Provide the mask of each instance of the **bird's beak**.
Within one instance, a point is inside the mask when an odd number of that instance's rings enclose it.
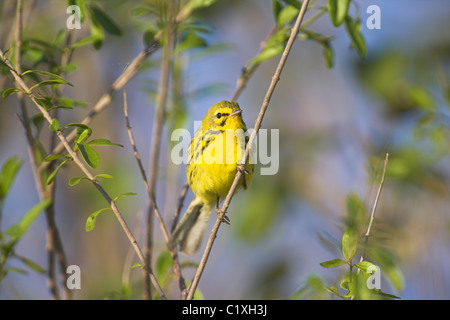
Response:
[[[240,109],[238,110],[236,110],[231,113],[230,116],[231,117],[240,115],[242,112],[242,110]]]

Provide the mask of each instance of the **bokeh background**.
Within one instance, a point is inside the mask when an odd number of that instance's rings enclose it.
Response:
[[[286,299],[297,293],[298,298],[334,298],[331,294],[314,286],[316,279],[328,286],[335,285],[342,269],[324,269],[319,263],[339,256],[338,248],[347,216],[346,201],[352,192],[362,199],[370,213],[381,175],[385,153],[390,153],[388,169],[369,242],[387,250],[391,264],[382,275],[382,291],[395,294],[404,299],[450,299],[450,276],[446,267],[450,264],[449,130],[450,8],[445,0],[424,1],[416,0],[357,0],[350,5],[350,13],[359,12],[368,54],[363,61],[350,46],[350,40],[343,26],[335,28],[326,14],[308,27],[315,32],[334,37],[331,43],[334,53],[332,69],[325,67],[321,46],[310,40],[296,40],[263,122],[263,129],[279,129],[279,172],[271,176],[256,175],[248,191],[239,193],[233,200],[229,212],[231,226],[222,225],[199,286],[205,299]],[[208,47],[187,52],[182,59],[183,114],[173,108],[173,97],[169,95],[167,118],[175,118],[177,126],[193,130],[193,120],[200,120],[211,104],[231,97],[242,69],[257,53],[261,43],[274,24],[271,0],[219,1],[197,13],[209,32],[203,35]],[[85,232],[85,223],[89,214],[105,206],[104,200],[87,181],[71,188],[67,183],[70,178],[81,174],[72,163],[57,175],[56,216],[69,264],[81,266],[82,288],[74,292],[74,299],[122,298],[124,282],[131,286],[127,298],[142,298],[142,272],[137,268],[128,270],[137,259],[113,214],[101,213],[93,231]],[[143,36],[149,17],[133,15],[129,12],[146,1],[95,1],[122,28],[122,36],[108,35],[99,51],[88,45],[75,50],[72,60],[78,69],[66,77],[75,87],[64,87],[64,96],[85,102],[88,107],[60,111],[61,123],[79,122],[144,46]],[[101,164],[95,173],[110,173],[115,179],[102,181],[112,195],[134,191],[137,195],[119,200],[119,207],[139,240],[143,243],[147,195],[128,139],[123,111],[122,92],[117,92],[110,106],[98,115],[92,123],[93,138],[106,138],[125,146],[99,149]],[[39,200],[27,154],[25,134],[17,116],[19,102],[12,96],[0,101],[0,164],[14,154],[25,161],[4,204],[1,224],[4,231]],[[127,84],[130,119],[137,146],[148,171],[155,101],[161,52],[152,55],[141,72]],[[66,1],[24,1],[24,37],[48,40],[66,26]],[[158,177],[157,202],[169,225],[185,180],[184,166],[174,166],[170,160],[170,127],[166,125],[164,132]],[[261,64],[238,100],[248,127],[252,127],[278,61],[275,57]],[[0,299],[50,299],[45,275],[30,271],[26,274],[9,273],[0,284]],[[40,215],[15,250],[46,268],[46,216]],[[0,3],[0,44],[3,51],[10,47],[12,39],[15,1],[7,0]],[[381,8],[381,29],[368,30],[366,8],[373,3]],[[199,253],[190,257],[182,256],[184,277],[190,281],[195,270],[188,262],[199,263]],[[155,228],[154,263],[166,248],[157,224]],[[171,297],[178,298],[178,288],[168,279],[167,291]],[[79,40],[90,32],[86,22],[74,35]],[[2,76],[2,88],[11,87],[11,81]],[[22,268],[20,261],[10,260],[10,267]],[[326,1],[315,1],[313,6],[326,6]],[[189,191],[184,207],[193,197]],[[30,112],[36,112],[29,103]]]

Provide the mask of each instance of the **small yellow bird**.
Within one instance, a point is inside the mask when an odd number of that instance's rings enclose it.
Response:
[[[171,236],[168,246],[171,251],[180,243],[180,250],[187,254],[193,254],[198,250],[210,215],[215,206],[218,214],[220,201],[226,197],[235,178],[238,169],[238,165],[243,158],[248,139],[247,129],[241,115],[242,111],[237,102],[221,101],[212,105],[204,117],[200,128],[196,131],[188,149],[189,159],[186,170],[188,183],[195,196]],[[236,190],[242,188],[246,189],[250,182],[254,171],[254,165],[252,161],[246,163],[244,174]],[[222,222],[230,223],[228,217],[224,216]]]

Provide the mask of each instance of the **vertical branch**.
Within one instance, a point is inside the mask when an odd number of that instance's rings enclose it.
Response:
[[[68,264],[65,252],[55,219],[55,205],[53,200],[52,202],[46,210],[46,216],[48,225],[48,229],[47,231],[49,239],[49,244],[47,250],[56,252],[56,254],[59,265],[59,275],[63,290],[65,299],[69,300],[73,298],[73,291],[67,287],[66,283],[68,276],[67,272],[66,272]],[[69,48],[71,42],[73,30],[69,29],[66,34],[65,39],[65,46],[60,61],[60,65],[64,67],[68,64],[72,55],[73,49]],[[47,191],[48,197],[51,197],[54,201],[57,180],[55,178],[52,183],[47,186]],[[56,134],[52,133],[50,139],[50,146],[49,150],[52,150],[57,144],[58,139]],[[48,172],[52,172],[56,166],[56,162],[53,161],[49,163]],[[57,86],[55,94],[57,97],[61,96],[62,86]],[[53,112],[53,117],[57,118],[59,109],[55,109]],[[63,71],[59,76],[64,77],[65,72]]]
[[[33,173],[39,195],[41,201],[45,199],[52,199],[51,204],[45,209],[47,224],[47,240],[46,249],[48,257],[47,283],[53,299],[60,299],[56,278],[55,255],[60,263],[60,274],[61,282],[65,284],[65,280],[67,276],[65,271],[67,266],[65,254],[56,224],[54,218],[55,209],[54,204],[54,196],[55,180],[51,185],[47,186],[39,170],[39,164],[35,152],[36,142],[33,136],[29,118],[25,102],[25,96],[21,91],[18,95],[20,110],[20,120],[24,128],[25,134],[27,141],[27,147]],[[16,18],[15,35],[16,49],[15,62],[16,70],[20,75],[22,71],[21,65],[22,35],[23,4],[22,0],[18,0],[16,10]],[[70,290],[65,286],[63,286],[66,299],[70,299],[72,295]],[[50,166],[49,170],[53,170]]]
[[[255,122],[255,126],[246,148],[242,163],[247,163],[249,156],[251,146],[259,130],[265,113],[268,107],[271,98],[288,56],[296,37],[301,23],[310,0],[304,0],[291,33],[279,62],[260,109],[260,112]],[[192,299],[206,264],[219,228],[224,215],[230,204],[232,197],[243,174],[245,165],[240,165],[240,170],[237,170],[236,176],[223,204],[214,226],[212,230],[200,262],[191,284],[187,298],[188,300]]]
[[[166,243],[169,241],[169,234],[158,209],[153,195],[149,184],[147,180],[147,176],[134,140],[128,115],[128,104],[127,100],[126,87],[124,87],[123,98],[124,96],[124,113],[126,121],[127,130],[130,142],[132,146],[134,155],[137,161],[140,170],[141,176],[144,182],[149,198],[152,199],[155,206],[155,213],[160,223],[160,226],[164,236]],[[177,278],[182,295],[183,299],[186,291],[184,279],[182,275],[177,252],[175,248],[171,253],[174,264],[174,272]]]
[[[171,43],[170,39],[173,33],[175,27],[174,14],[174,5],[172,0],[167,3],[169,8],[168,17],[168,24],[167,28],[163,34],[163,43],[161,69],[155,115],[154,122],[150,155],[150,171],[149,175],[150,195],[148,203],[147,220],[146,233],[147,239],[144,251],[146,264],[147,266],[151,266],[151,259],[153,243],[153,215],[156,205],[156,200],[155,191],[157,179],[162,132],[164,121],[164,113],[167,97],[171,58]],[[144,291],[144,299],[151,299],[151,295],[148,277],[148,272],[145,272]]]
[[[175,208],[175,212],[174,212],[171,224],[171,232],[173,232],[178,222],[181,211],[184,201],[185,198],[189,189],[189,185],[186,181],[179,196],[177,203],[177,207]]]

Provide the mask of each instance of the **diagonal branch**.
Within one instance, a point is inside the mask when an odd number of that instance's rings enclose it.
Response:
[[[247,163],[250,152],[250,148],[254,141],[261,125],[265,113],[268,107],[269,103],[286,61],[295,39],[310,0],[304,0],[291,33],[277,67],[264,99],[258,116],[255,122],[255,126],[246,148],[242,163]],[[187,299],[190,300],[192,299],[206,264],[219,228],[224,215],[230,204],[232,197],[243,174],[245,165],[240,165],[242,170],[237,170],[236,176],[232,185],[223,204],[214,226],[211,232],[204,252],[191,284]]]
[[[371,229],[374,219],[376,209],[378,205],[378,203],[382,188],[384,183],[387,165],[388,163],[389,153],[386,153],[383,169],[382,175],[378,189],[372,209],[368,226],[367,230],[364,236],[364,244],[363,251],[360,258],[360,262],[363,261]],[[359,271],[361,269],[358,269],[358,273]]]
[[[103,188],[74,151],[65,137],[59,129],[56,134],[64,147],[72,158],[75,163],[93,184],[108,203],[111,209],[114,213],[131,244],[135,250],[141,262],[149,272],[150,278],[158,293],[162,299],[166,299],[164,292],[153,273],[150,266],[146,265],[143,253],[134,236],[127,225],[115,202]],[[37,102],[35,97],[23,80],[17,73],[8,59],[4,55],[3,51],[0,48],[0,57],[8,66],[19,88],[25,92],[42,114],[49,124],[52,124],[53,120],[48,111]]]
[[[113,83],[109,92],[103,94],[91,110],[81,122],[82,124],[89,125],[93,118],[106,107],[111,103],[113,94],[122,88],[137,72],[144,61],[160,47],[159,41],[160,33],[158,33],[150,44],[142,51],[138,55],[123,72]],[[74,141],[77,133],[76,128],[66,136],[67,141],[70,143]],[[64,145],[60,143],[52,150],[52,154],[60,154],[64,149]],[[39,169],[41,171],[48,166],[49,162],[44,162]]]

